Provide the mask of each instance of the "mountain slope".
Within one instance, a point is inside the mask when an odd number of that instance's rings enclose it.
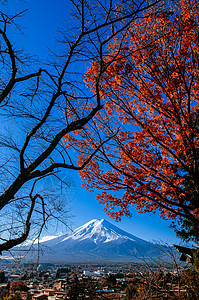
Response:
[[[80,262],[120,262],[135,261],[139,257],[145,256],[146,257],[153,257],[158,255],[158,246],[143,240],[118,228],[107,221],[102,219],[94,219],[73,231],[73,232],[47,241],[41,244],[50,251],[45,251],[41,261],[44,261],[61,263]]]

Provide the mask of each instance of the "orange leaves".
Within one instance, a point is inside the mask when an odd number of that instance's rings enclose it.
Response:
[[[199,51],[198,28],[198,5],[195,0],[182,0],[177,9],[170,12],[167,6],[160,12],[150,10],[145,18],[135,20],[123,39],[123,44],[116,60],[111,62],[104,73],[100,82],[100,90],[104,97],[105,111],[100,113],[95,120],[95,128],[100,130],[100,134],[95,132],[93,136],[89,135],[93,142],[92,150],[97,138],[101,139],[101,135],[108,136],[119,128],[119,132],[109,143],[108,147],[103,147],[96,157],[81,173],[87,187],[105,190],[98,197],[99,202],[105,206],[105,210],[113,218],[120,219],[122,215],[130,215],[130,206],[135,207],[139,213],[159,211],[163,218],[181,221],[187,218],[192,221],[198,219],[199,175],[198,155],[199,143],[198,119],[199,107],[199,75],[198,55]],[[85,81],[87,85],[93,88],[99,67],[97,62],[86,72]],[[118,48],[120,41],[116,36],[113,42],[109,46],[110,55],[104,58],[105,63],[109,63]]]
[[[106,101],[105,104],[105,108],[108,115],[112,115],[113,105],[114,104],[108,101]]]

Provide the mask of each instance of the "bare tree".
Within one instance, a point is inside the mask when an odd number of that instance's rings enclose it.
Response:
[[[64,143],[67,139],[69,133],[79,134],[86,124],[92,126],[92,118],[104,107],[99,92],[99,82],[101,76],[108,66],[105,61],[107,47],[107,43],[117,35],[121,33],[121,44],[123,35],[133,20],[141,15],[144,10],[158,2],[156,1],[149,5],[147,1],[125,1],[99,0],[95,1],[79,0],[70,0],[73,7],[73,28],[62,29],[57,45],[57,53],[52,54],[50,62],[44,66],[38,67],[39,63],[15,48],[15,42],[9,37],[10,29],[18,31],[17,19],[23,16],[24,11],[13,16],[5,12],[7,6],[1,6],[0,37],[1,41],[0,58],[1,77],[0,82],[0,115],[2,127],[0,134],[1,157],[0,162],[0,174],[1,178],[0,197],[1,224],[0,251],[8,250],[25,241],[30,234],[30,228],[35,229],[38,235],[52,218],[60,221],[64,220],[65,212],[64,203],[54,197],[49,199],[48,193],[43,191],[42,180],[49,176],[54,176],[60,180],[61,184],[66,184],[70,190],[70,183],[63,180],[59,175],[60,169],[80,170],[85,167],[103,144],[114,136],[107,136],[85,160],[78,162],[78,154],[73,153],[73,149],[65,147]],[[98,60],[100,69],[96,75],[95,88],[92,93],[85,88],[82,76],[88,63]],[[111,61],[117,59],[116,54]]]
[[[170,245],[166,242],[159,240],[161,241],[154,241],[157,248],[157,253],[156,257],[144,257],[141,252],[137,258],[140,264],[142,270],[135,270],[135,272],[130,275],[131,279],[131,283],[127,286],[126,292],[126,299],[178,299],[182,299],[185,294],[186,287],[185,287],[183,279],[183,271],[187,268],[187,264],[179,260],[179,254],[174,247]]]

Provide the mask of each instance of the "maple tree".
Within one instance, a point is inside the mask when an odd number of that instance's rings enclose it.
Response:
[[[94,149],[106,135],[117,134],[111,142],[103,146],[93,160],[80,172],[84,185],[90,190],[95,188],[104,190],[97,197],[100,203],[104,205],[106,213],[117,220],[123,215],[131,216],[130,206],[134,207],[141,213],[159,211],[162,218],[174,220],[176,232],[185,239],[193,239],[198,240],[199,236],[199,95],[199,55],[198,2],[194,0],[184,0],[170,8],[167,3],[158,11],[152,8],[148,10],[144,18],[135,20],[128,29],[123,39],[118,35],[109,44],[109,52],[104,61],[106,70],[100,80],[100,93],[105,103],[106,111],[99,114],[95,119],[95,125],[92,133],[85,129],[82,133],[82,140],[76,140],[78,147],[82,149],[82,157],[79,162]],[[93,90],[96,76],[100,65],[97,59],[87,71],[84,78],[87,85]],[[113,63],[113,58],[118,51],[120,51]],[[87,144],[87,154],[84,150]],[[84,144],[84,149],[80,147]]]
[[[24,291],[28,291],[29,289],[25,283],[21,281],[15,281],[11,283],[10,288],[10,289],[14,291],[19,290]]]

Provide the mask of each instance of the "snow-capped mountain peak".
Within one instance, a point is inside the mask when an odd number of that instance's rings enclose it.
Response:
[[[104,219],[94,219],[89,222],[78,228],[71,234],[67,236],[67,237],[63,239],[63,242],[69,239],[77,240],[81,241],[87,239],[92,239],[96,244],[100,243],[104,243],[119,239],[119,235],[115,232],[111,230],[110,230],[105,226],[104,225]]]
[[[93,240],[95,244],[104,243],[125,239],[129,239],[133,241],[134,241],[139,239],[129,234],[127,234],[115,226],[111,224],[103,219],[94,219],[90,221],[74,230],[72,233],[65,236],[61,242],[64,242],[69,239],[82,241],[88,239]]]
[[[42,243],[42,244],[53,252],[48,254],[44,254],[43,261],[54,262],[84,262],[103,262],[107,261],[111,262],[116,261],[132,261],[141,254],[142,255],[152,256],[157,255],[157,250],[154,244],[150,243],[122,230],[116,226],[103,219],[94,219],[79,227],[70,233],[58,237]]]

